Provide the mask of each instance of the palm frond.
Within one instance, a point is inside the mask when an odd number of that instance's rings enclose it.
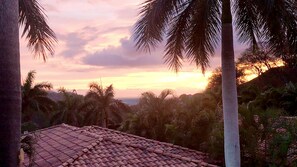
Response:
[[[174,13],[184,0],[146,0],[142,5],[140,12],[140,18],[135,25],[134,30],[133,37],[136,42],[136,46],[138,49],[142,49],[146,51],[150,51],[152,47],[153,48],[159,43],[163,40],[163,36],[167,25]]]
[[[290,54],[290,51],[296,51],[297,37],[297,18],[296,11],[295,0],[269,0],[261,1],[263,0],[258,0],[254,2],[257,7],[257,11],[259,11],[259,15],[258,19],[261,26],[262,31],[261,32],[263,41],[267,43],[269,47],[275,54],[279,55],[286,54]]]
[[[141,94],[141,98],[139,100],[139,105],[143,107],[142,108],[145,112],[148,111],[153,111],[157,108],[156,105],[158,105],[158,97],[152,92],[145,92]]]
[[[174,95],[174,92],[173,91],[169,89],[166,89],[162,91],[158,97],[159,99],[163,101],[164,99],[170,95]]]
[[[202,1],[197,1],[192,16],[191,14],[191,19],[190,24],[192,25],[189,30],[189,37],[186,42],[187,57],[191,62],[195,62],[196,66],[201,68],[202,72],[204,73],[206,69],[209,65],[209,56],[214,55],[214,49],[218,43],[221,24],[220,17],[221,13],[220,8],[221,4],[220,1],[214,0],[206,0]]]
[[[36,72],[34,71],[29,71],[26,78],[25,82],[23,84],[23,90],[26,92],[30,92],[28,91],[32,88],[34,81]]]
[[[53,87],[51,83],[45,82],[41,82],[43,83],[39,83],[35,85],[33,89],[38,89],[41,90],[39,89],[47,90],[51,90]]]
[[[167,32],[167,40],[164,58],[170,69],[172,69],[178,72],[182,66],[183,54],[186,53],[186,58],[193,62],[205,72],[205,70],[209,63],[209,56],[213,55],[214,49],[218,42],[220,29],[221,2],[216,0],[148,0],[142,4],[142,8],[140,14],[140,18],[136,24],[135,27],[133,36],[136,42],[137,49],[142,49],[148,51],[162,41],[165,35],[164,32]]]
[[[92,110],[100,108],[100,110],[102,109],[102,105],[101,102],[100,102],[92,97],[87,97],[85,96],[84,104],[83,102],[82,104],[79,111],[82,112],[89,112],[87,111]]]
[[[85,98],[87,101],[91,101],[95,100],[95,101],[100,99],[100,98],[96,92],[90,91],[86,94]]]
[[[37,0],[19,0],[19,24],[24,26],[24,30],[23,31],[22,36],[26,35],[26,39],[28,39],[28,47],[33,51],[35,56],[42,57],[45,62],[47,58],[47,51],[51,55],[55,54],[54,53],[54,45],[57,41],[55,34],[51,28],[47,24],[45,15],[44,10],[38,2]]]
[[[170,69],[173,69],[176,73],[180,70],[182,66],[183,54],[185,51],[185,42],[188,36],[189,23],[190,19],[189,14],[193,11],[194,5],[196,1],[191,1],[191,3],[186,7],[182,8],[178,8],[178,10],[184,10],[180,12],[178,12],[177,16],[175,16],[171,24],[172,25],[169,29],[167,35],[167,42],[166,46],[165,51],[166,52],[164,56],[165,62],[166,63],[168,64]]]
[[[65,94],[66,93],[66,89],[64,87],[60,87],[58,90],[59,93]]]
[[[102,86],[101,86],[97,83],[96,82],[92,82],[92,84],[91,82],[89,86],[90,90],[89,92],[94,92],[98,94],[99,96],[103,97],[104,95],[103,89]]]
[[[247,43],[251,45],[255,48],[257,47],[257,38],[261,38],[260,31],[261,26],[260,28],[258,21],[258,12],[256,7],[252,0],[236,0],[234,4],[234,8],[236,15],[235,21],[238,34],[239,37],[239,41],[243,43]]]
[[[114,90],[112,85],[111,85],[107,87],[106,86],[105,93],[105,97],[109,98],[109,99],[114,97]]]

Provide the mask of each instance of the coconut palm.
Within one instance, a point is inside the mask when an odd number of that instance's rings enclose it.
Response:
[[[53,115],[51,119],[51,124],[58,124],[65,123],[71,125],[77,126],[81,125],[81,118],[79,114],[81,109],[84,104],[83,97],[82,95],[78,95],[74,89],[73,92],[67,92],[65,88],[61,88],[57,91],[63,95],[63,100],[57,102],[57,112],[54,114]]]
[[[34,83],[35,76],[36,72],[31,70],[28,74],[26,79],[22,86],[22,119],[22,123],[27,122],[33,122],[33,117],[37,115],[44,114],[47,119],[51,111],[53,111],[54,107],[55,107],[56,103],[47,96],[47,91],[52,89],[52,85],[50,83],[44,82],[33,85]]]
[[[142,93],[141,97],[138,104],[139,108],[140,116],[142,116],[142,121],[145,128],[144,128],[142,133],[146,133],[146,136],[161,141],[165,141],[166,125],[170,123],[170,120],[175,110],[176,110],[177,98],[174,97],[173,92],[172,90],[168,90],[166,89],[161,92],[158,96],[156,95],[152,92],[146,92]]]
[[[104,127],[113,128],[118,128],[124,119],[127,117],[131,110],[129,106],[124,103],[120,100],[114,99],[114,91],[112,85],[109,86],[104,89],[96,83],[91,83],[90,85],[90,89],[86,96],[85,97],[85,102],[81,110],[84,114],[84,125],[100,125]]]
[[[110,108],[113,102],[114,94],[113,86],[111,85],[107,87],[104,89],[96,83],[91,83],[89,87],[90,89],[86,96],[86,103],[93,106],[93,108],[90,112],[89,117],[92,115],[93,115],[93,119],[95,119],[96,120],[92,122],[99,125],[100,120],[100,116],[103,121],[102,126],[106,128],[108,127],[109,123],[109,119]]]
[[[225,150],[225,158],[226,166],[240,166],[240,154],[238,126],[238,110],[235,74],[232,15],[235,15],[235,22],[240,42],[251,44],[256,48],[258,42],[265,42],[275,54],[296,54],[297,38],[297,27],[296,0],[233,0],[233,11],[231,11],[231,0],[224,0],[220,1],[214,0],[145,0],[141,8],[140,17],[135,26],[134,35],[137,48],[149,51],[153,48],[165,38],[167,39],[164,58],[169,67],[177,71],[182,67],[182,60],[187,59],[199,66],[204,73],[209,63],[209,57],[213,54],[221,33],[222,52],[222,89],[224,118]]]
[[[43,10],[37,0],[2,0],[0,4],[0,84],[0,106],[1,110],[0,119],[0,162],[1,166],[14,167],[18,165],[18,154],[20,147],[20,124],[21,102],[20,63],[19,40],[19,25],[24,25],[23,33],[28,40],[28,45],[37,56],[41,56],[45,59],[47,54],[53,54],[53,45],[56,40],[54,32],[49,27],[46,22]]]
[[[126,119],[127,119],[130,114],[131,114],[131,110],[130,106],[124,103],[120,100],[116,99],[113,99],[113,101],[109,108],[110,113],[109,116],[109,128],[116,129],[120,127],[122,122]]]

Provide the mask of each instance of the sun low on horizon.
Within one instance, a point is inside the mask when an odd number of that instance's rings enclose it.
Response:
[[[96,82],[105,87],[113,84],[115,91],[115,97],[120,98],[125,98],[138,97],[144,92],[151,91],[157,94],[166,89],[172,89],[176,95],[187,94],[194,94],[203,91],[206,87],[208,78],[211,74],[211,70],[220,65],[220,58],[217,54],[210,58],[210,67],[203,76],[200,69],[189,63],[185,62],[181,71],[177,73],[169,69],[162,58],[164,47],[160,46],[150,53],[138,52],[134,46],[134,42],[131,36],[140,5],[144,0],[123,0],[119,2],[118,0],[50,0],[52,1],[41,0],[40,3],[44,7],[49,26],[53,29],[57,36],[58,42],[55,46],[55,54],[53,57],[49,56],[46,62],[38,58],[34,58],[30,50],[27,49],[25,39],[21,38],[21,65],[22,81],[24,80],[28,72],[32,70],[36,70],[36,83],[41,82],[48,82],[53,84],[54,90],[63,87],[70,91],[74,89],[80,94],[84,94],[88,91],[88,87],[91,82]]]

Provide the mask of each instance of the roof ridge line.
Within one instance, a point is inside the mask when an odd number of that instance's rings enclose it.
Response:
[[[56,128],[57,127],[64,127],[74,130],[72,129],[77,129],[79,128],[63,123],[61,124],[59,124],[44,128],[32,131],[25,134],[26,133],[21,134],[22,136],[25,135],[35,134],[42,131]]]
[[[85,153],[87,152],[94,147],[99,144],[99,142],[103,140],[103,138],[96,134],[89,131],[88,132],[89,127],[88,129],[84,129],[77,127],[75,127],[64,123],[59,125],[69,128],[74,131],[81,132],[79,133],[84,133],[86,135],[95,139],[95,141],[89,145],[85,147],[80,151],[76,154],[70,158],[65,162],[61,165],[58,166],[60,167],[64,167],[69,165],[76,160]]]
[[[63,123],[58,125],[60,125],[60,126],[69,128],[70,129],[74,130],[81,129],[78,127],[73,126]]]
[[[79,152],[72,157],[70,158],[65,162],[61,165],[57,166],[60,167],[65,167],[72,164],[72,163],[84,154],[86,153],[92,149],[96,146],[102,141],[105,139],[101,137],[99,138],[89,145],[84,148]]]
[[[93,126],[95,125],[91,126],[85,126],[89,128],[89,129],[92,128],[96,128],[105,130],[114,132],[118,134],[126,135],[132,137],[138,138],[144,140],[156,143],[158,143],[168,146],[173,147],[184,150],[192,152],[199,153],[205,155],[206,155],[208,154],[200,151],[199,151],[184,147],[170,143],[163,142],[151,139],[146,138],[144,137],[131,134],[128,134],[128,133],[115,130],[101,127],[97,126]]]
[[[122,144],[128,146],[129,146],[140,149],[145,149],[147,151],[168,156],[179,159],[186,161],[193,162],[203,166],[212,167],[218,167],[215,165],[209,164],[205,162],[201,161],[203,160],[198,160],[181,156],[181,155],[169,153],[161,150],[159,149],[152,149],[148,147],[142,146],[135,144],[134,144],[127,142],[122,142],[115,140],[111,138],[105,137],[103,137],[103,140],[107,140],[118,144]]]
[[[163,155],[168,156],[186,161],[197,163],[203,167],[205,166],[212,167],[216,167],[218,166],[207,163],[203,161],[185,157],[177,154],[167,152],[160,149],[152,149],[147,146],[142,146],[135,144],[134,144],[127,142],[122,142],[112,138],[105,136],[98,135],[94,132],[90,132],[89,130],[93,129],[91,128],[99,129],[107,131],[110,131],[121,135],[125,135],[131,137],[156,143],[165,145],[169,147],[172,147],[186,151],[203,154],[203,155],[207,155],[208,154],[198,151],[194,150],[170,143],[162,142],[151,139],[149,139],[139,136],[111,129],[100,127],[95,125],[89,126],[85,126],[80,128],[65,124],[60,124],[63,126],[69,128],[76,131],[76,130],[82,132],[91,137],[98,138],[97,140],[84,148],[78,153],[64,163],[60,166],[58,167],[64,167],[71,164],[74,161],[79,157],[90,150],[104,140],[109,141],[120,144],[122,144],[136,148],[142,149],[159,154]]]

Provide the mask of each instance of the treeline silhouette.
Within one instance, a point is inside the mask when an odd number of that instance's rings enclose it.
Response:
[[[103,87],[96,83],[90,83],[89,90],[85,96],[77,94],[76,91],[69,91],[63,88],[59,89],[58,98],[48,94],[52,89],[52,85],[46,82],[34,84],[35,71],[30,71],[22,87],[22,131],[31,131],[62,123],[78,126],[95,125],[115,129],[164,142],[168,142],[189,148],[209,153],[210,157],[209,162],[223,166],[224,151],[223,118],[221,92],[221,73],[218,67],[209,79],[209,84],[204,92],[191,95],[182,95],[177,97],[171,89],[165,89],[158,96],[152,92],[145,92],[141,94],[137,105],[128,105],[115,98],[113,86]],[[259,76],[248,83],[245,79],[248,62],[241,59],[237,62],[237,81],[238,87],[239,119],[242,166],[297,166],[297,118],[297,92],[296,75],[291,71],[296,71],[296,67],[286,65],[280,67],[271,65],[264,71],[255,70]],[[260,68],[267,63],[251,62]],[[269,59],[269,63],[276,63]]]

